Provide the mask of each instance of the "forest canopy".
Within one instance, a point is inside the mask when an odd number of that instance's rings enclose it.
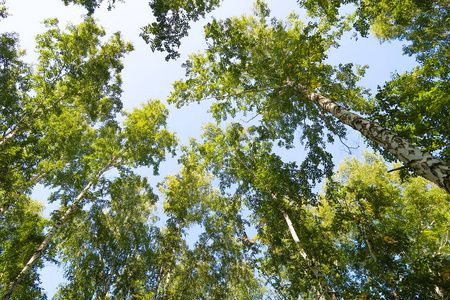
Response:
[[[447,299],[450,295],[450,160],[449,11],[448,0],[347,0],[337,1],[304,0],[292,1],[293,12],[281,18],[271,15],[272,3],[256,0],[252,10],[241,16],[216,18],[214,14],[225,0],[150,0],[148,24],[141,24],[139,36],[147,46],[146,56],[164,52],[166,64],[183,56],[183,42],[203,17],[205,46],[182,63],[183,78],[174,81],[166,99],[155,99],[152,94],[138,96],[148,100],[128,111],[124,110],[124,69],[135,48],[120,31],[110,34],[95,17],[101,10],[111,11],[128,6],[127,1],[57,0],[72,9],[83,7],[85,13],[80,23],[64,25],[56,17],[44,20],[45,31],[36,36],[36,59],[29,63],[17,32],[0,32],[0,292],[2,299],[136,299]],[[381,42],[402,41],[403,55],[415,58],[416,65],[403,73],[393,72],[389,80],[374,78],[378,86],[376,92],[361,84],[369,66],[344,61],[334,64],[328,56],[351,36],[358,41],[375,37]],[[208,106],[208,114],[195,116],[205,121],[198,137],[183,143],[169,125],[174,108],[186,114],[195,103]],[[355,134],[363,136],[365,150],[361,158],[347,157],[337,165],[336,145],[346,146]],[[65,277],[52,296],[43,289],[42,275],[49,263],[58,267]],[[7,1],[0,1],[0,23],[11,17]],[[158,175],[165,161],[175,161],[165,178]],[[36,199],[36,189],[43,188],[45,201]]]

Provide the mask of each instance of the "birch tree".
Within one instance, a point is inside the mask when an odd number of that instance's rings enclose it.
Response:
[[[25,257],[30,257],[35,250],[36,245],[42,241],[44,237],[44,230],[48,222],[43,216],[43,204],[28,197],[23,199],[12,209],[7,218],[2,218],[2,222],[0,225],[0,237],[1,241],[0,260],[0,285],[2,288],[8,285],[13,278],[18,274],[23,267]],[[18,298],[39,299],[45,299],[40,286],[39,272],[43,266],[42,260],[36,266],[34,270],[25,276],[22,283],[17,289],[16,294]]]
[[[95,200],[89,210],[79,210],[75,212],[71,222],[57,236],[57,246],[58,252],[67,282],[60,286],[55,299],[83,299],[118,297],[122,299],[129,299],[141,292],[147,286],[152,286],[152,282],[156,282],[157,272],[156,255],[158,246],[159,230],[155,225],[156,217],[154,213],[157,196],[153,193],[148,180],[130,172],[122,171],[119,177],[104,183],[99,194],[105,198]]]
[[[171,152],[176,142],[175,136],[164,128],[168,112],[159,101],[153,101],[143,106],[143,109],[136,109],[128,115],[128,120],[124,123],[125,127],[121,130],[118,126],[106,126],[92,131],[90,136],[84,136],[85,151],[80,165],[71,165],[67,168],[54,171],[55,181],[60,184],[59,189],[50,196],[51,201],[59,200],[62,204],[62,208],[54,213],[54,223],[37,249],[20,272],[9,285],[1,298],[8,299],[24,276],[29,273],[45,252],[57,233],[61,226],[63,226],[71,219],[74,212],[88,202],[96,200],[96,193],[95,189],[103,180],[105,173],[114,168],[121,170],[139,166],[153,167],[156,175],[160,162],[165,159],[165,151]]]
[[[419,177],[402,180],[397,172],[388,172],[388,165],[379,156],[366,152],[364,161],[360,161],[355,158],[343,160],[333,180],[328,182],[326,192],[320,200],[321,205],[312,210],[321,220],[321,231],[328,232],[333,236],[336,252],[340,258],[338,263],[346,265],[345,271],[350,273],[345,283],[346,287],[342,291],[343,298],[368,297],[378,297],[382,294],[385,298],[398,299],[420,298],[437,299],[444,299],[448,297],[450,263],[448,253],[449,196],[442,190]]]
[[[166,234],[170,243],[164,243],[169,260],[165,260],[161,254],[161,275],[160,286],[154,299],[163,299],[186,298],[193,299],[223,299],[227,298],[242,299],[263,299],[263,286],[256,276],[251,260],[252,250],[245,238],[245,228],[246,222],[242,216],[241,200],[236,196],[221,194],[219,190],[213,188],[211,183],[212,177],[195,159],[185,156],[183,160],[182,168],[178,174],[168,176],[160,186],[165,198],[164,209],[169,218],[166,223]],[[194,245],[188,245],[186,236],[190,235],[189,229],[197,225],[202,231]]]
[[[216,100],[211,105],[211,111],[217,120],[223,120],[238,113],[257,118],[260,122],[259,129],[272,139],[280,139],[282,144],[288,147],[292,145],[295,130],[301,130],[303,138],[311,141],[314,135],[318,139],[327,134],[331,141],[334,137],[343,138],[345,130],[341,124],[347,125],[357,130],[369,140],[389,152],[407,168],[429,180],[449,192],[449,167],[444,161],[409,142],[392,131],[351,111],[362,107],[364,103],[364,90],[356,85],[357,80],[364,72],[364,68],[355,66],[350,63],[336,67],[326,64],[326,51],[337,44],[338,39],[346,28],[343,22],[337,30],[332,30],[332,23],[302,23],[294,14],[285,22],[272,19],[270,26],[266,21],[269,15],[268,7],[257,1],[256,16],[227,19],[223,21],[213,21],[206,29],[208,48],[204,54],[193,54],[185,64],[187,79],[175,83],[171,101],[179,106],[195,101]]]
[[[248,207],[252,213],[251,218],[258,232],[254,239],[245,238],[247,247],[258,249],[264,254],[260,259],[255,259],[256,267],[270,289],[281,298],[317,297],[321,299],[337,299],[336,292],[329,279],[340,272],[331,262],[329,252],[333,249],[329,246],[330,238],[320,233],[313,218],[304,213],[306,207],[315,203],[316,198],[311,188],[323,175],[322,171],[331,174],[330,165],[326,166],[326,170],[321,170],[320,162],[311,157],[300,165],[293,162],[284,162],[273,150],[273,141],[262,139],[254,128],[248,128],[247,132],[240,124],[231,123],[225,131],[212,124],[207,126],[201,142],[192,141],[189,157],[198,164],[208,167],[220,182],[220,186],[224,191],[231,190],[242,199],[240,205]]]
[[[52,179],[59,168],[63,168],[80,159],[82,140],[83,135],[88,134],[90,125],[113,121],[114,116],[123,107],[120,100],[121,88],[120,73],[124,64],[119,60],[132,49],[131,44],[124,42],[118,33],[113,36],[110,41],[102,44],[99,39],[106,33],[90,18],[78,26],[70,25],[67,33],[60,29],[56,19],[46,21],[49,31],[37,37],[39,61],[35,70],[20,61],[20,51],[17,47],[15,38],[8,38],[2,43],[6,52],[2,63],[5,70],[5,78],[1,109],[0,167],[3,169],[0,193],[2,194],[1,215],[5,214],[9,208],[16,203],[22,194],[27,195],[33,186],[40,182],[52,186]]]
[[[158,100],[152,100],[127,115],[127,120],[121,128],[115,119],[115,114],[120,111],[122,104],[120,100],[121,88],[120,72],[123,68],[121,57],[132,49],[131,45],[123,41],[117,32],[106,44],[99,42],[105,31],[97,26],[92,18],[88,18],[78,26],[70,25],[67,32],[59,29],[57,20],[46,20],[49,31],[37,37],[39,62],[36,70],[22,69],[14,39],[5,39],[5,54],[12,54],[4,59],[4,68],[11,71],[6,75],[6,87],[13,86],[11,93],[5,95],[2,107],[2,129],[1,150],[3,159],[0,163],[8,172],[4,175],[17,181],[10,186],[7,181],[2,181],[2,214],[7,221],[15,206],[27,200],[26,196],[36,184],[40,183],[56,190],[49,198],[50,202],[59,201],[63,207],[53,213],[51,225],[43,240],[36,241],[35,250],[31,256],[29,251],[23,253],[21,271],[9,278],[10,282],[2,286],[2,299],[9,299],[14,291],[33,269],[38,264],[60,228],[66,224],[77,210],[90,201],[95,201],[96,190],[105,179],[105,175],[109,170],[118,168],[123,170],[139,166],[148,166],[157,174],[159,163],[165,159],[165,153],[172,153],[177,140],[165,127],[168,112]],[[15,158],[13,164],[8,164],[12,154]],[[21,81],[28,83],[23,88]]]

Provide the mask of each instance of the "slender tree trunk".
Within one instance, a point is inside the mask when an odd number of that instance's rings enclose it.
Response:
[[[50,242],[55,235],[58,229],[65,223],[68,218],[77,207],[80,201],[86,193],[99,178],[112,166],[119,156],[116,156],[103,168],[99,171],[93,179],[88,182],[88,183],[84,188],[78,195],[71,206],[68,208],[64,214],[56,223],[47,234],[45,239],[43,241],[25,266],[12,282],[11,281],[5,293],[2,296],[1,300],[6,300],[10,299],[10,298],[20,282],[32,269],[38,261],[47,248]]]
[[[288,215],[284,209],[280,209],[284,217],[287,224],[292,237],[299,249],[299,253],[307,263],[314,275],[319,281],[321,289],[320,294],[320,300],[324,300],[328,299],[337,300],[336,294],[335,293],[322,274],[320,266],[317,266],[311,257],[309,257],[302,246],[294,227]]]
[[[167,299],[167,291],[169,286],[171,275],[172,270],[172,266],[169,266],[168,272],[166,278],[163,289],[163,295],[162,299],[164,300]],[[174,247],[172,254],[172,260],[174,260],[176,252],[175,248]]]
[[[176,250],[175,245],[172,250],[171,259],[172,264],[169,265],[167,275],[166,280],[163,287],[163,294],[162,298],[163,300],[167,299],[167,293],[170,281],[171,275],[172,277],[173,266],[175,263]],[[177,233],[178,236],[181,232],[181,230],[184,226],[184,222],[182,222],[178,224]]]
[[[370,121],[356,114],[351,112],[319,94],[314,92],[310,93],[302,85],[297,85],[293,87],[304,95],[318,106],[331,114],[337,118],[343,123],[357,130],[367,138],[377,143],[385,149],[392,153],[393,155],[416,173],[421,176],[436,184],[450,193],[450,167],[441,160],[413,145],[393,132],[379,125],[378,123]]]

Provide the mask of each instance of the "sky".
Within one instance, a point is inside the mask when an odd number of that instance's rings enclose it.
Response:
[[[212,18],[221,19],[232,16],[251,13],[253,0],[224,0],[220,8],[207,15],[206,19],[192,25],[189,37],[182,40],[182,45],[179,50],[181,57],[176,61],[165,62],[165,53],[152,53],[151,49],[139,36],[141,27],[153,21],[153,16],[146,0],[126,0],[126,3],[117,3],[113,11],[107,11],[105,4],[93,15],[99,24],[105,28],[108,37],[117,31],[121,32],[125,40],[133,42],[135,50],[124,59],[123,82],[123,100],[125,110],[130,111],[151,98],[166,99],[172,90],[171,84],[175,81],[183,78],[184,72],[181,65],[187,58],[188,54],[202,50],[205,46],[202,31],[204,24]],[[365,77],[360,84],[375,91],[378,84],[382,85],[396,71],[400,73],[411,69],[415,64],[415,59],[402,55],[401,43],[396,42],[380,44],[375,38],[352,40],[349,33],[341,39],[341,47],[329,53],[329,62],[335,64],[351,62],[362,65],[370,65]],[[75,24],[80,23],[86,13],[86,9],[76,6],[64,6],[62,0],[5,0],[11,16],[0,22],[0,31],[5,32],[19,32],[21,48],[27,50],[26,62],[34,62],[37,56],[34,52],[34,38],[36,34],[44,32],[45,28],[41,22],[45,19],[57,17],[62,28],[69,22]],[[181,143],[187,143],[190,137],[199,137],[202,125],[211,119],[207,112],[208,102],[201,105],[193,104],[178,110],[170,105],[169,130],[176,131]],[[274,16],[282,19],[294,10],[305,16],[300,10],[295,0],[271,0],[267,2]],[[55,267],[48,266],[42,272],[43,285],[49,297],[53,296],[62,277],[61,272]],[[176,159],[169,159],[162,165],[159,179],[170,173],[176,173],[178,169]],[[337,162],[350,154],[342,144],[337,143],[331,150]],[[364,148],[363,140],[358,133],[350,134],[347,145]],[[33,195],[37,199],[44,201],[49,192],[38,187]],[[285,152],[287,159],[296,159],[297,153]],[[356,150],[352,154],[358,155],[360,150]]]

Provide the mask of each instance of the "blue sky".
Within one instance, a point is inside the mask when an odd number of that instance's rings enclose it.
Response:
[[[162,53],[152,53],[148,45],[139,37],[140,27],[152,22],[153,18],[147,1],[128,0],[124,3],[118,3],[113,11],[107,11],[105,5],[95,12],[95,17],[107,32],[107,37],[120,30],[125,39],[133,43],[136,49],[124,59],[125,67],[123,73],[123,97],[124,109],[129,111],[151,98],[166,99],[170,92],[172,82],[183,78],[184,72],[180,64],[186,60],[188,54],[203,49],[205,45],[202,32],[203,25],[213,16],[218,19],[251,12],[253,0],[224,0],[222,6],[200,22],[193,25],[188,38],[183,39],[180,50],[181,58],[176,61],[166,62]],[[370,66],[361,84],[373,90],[388,80],[394,71],[403,72],[412,68],[415,64],[414,59],[402,55],[401,44],[397,42],[381,44],[374,38],[354,40],[347,34],[341,41],[341,47],[329,53],[329,62],[334,64],[351,62]],[[83,16],[86,12],[83,8],[71,6],[65,7],[60,0],[7,0],[6,4],[12,16],[0,22],[1,31],[14,31],[20,34],[21,45],[27,52],[26,60],[31,62],[37,57],[34,53],[34,36],[46,29],[41,23],[45,18],[58,17],[62,28],[68,22],[76,24],[82,21]],[[200,105],[195,104],[178,110],[170,106],[169,128],[176,132],[182,143],[186,143],[190,137],[199,137],[201,125],[211,119],[206,112],[208,103]],[[293,10],[299,11],[296,0],[269,0],[268,4],[274,16],[284,18]],[[43,284],[50,299],[54,292],[61,279],[61,273],[54,267],[48,267],[43,272]],[[170,173],[177,173],[176,159],[169,159],[161,168],[161,178]],[[349,154],[343,145],[337,143],[332,148],[336,163]],[[364,148],[363,141],[359,134],[350,134],[348,145]],[[44,202],[49,192],[38,188],[33,196]],[[353,154],[360,154],[358,150]],[[286,153],[288,159],[291,154]]]

